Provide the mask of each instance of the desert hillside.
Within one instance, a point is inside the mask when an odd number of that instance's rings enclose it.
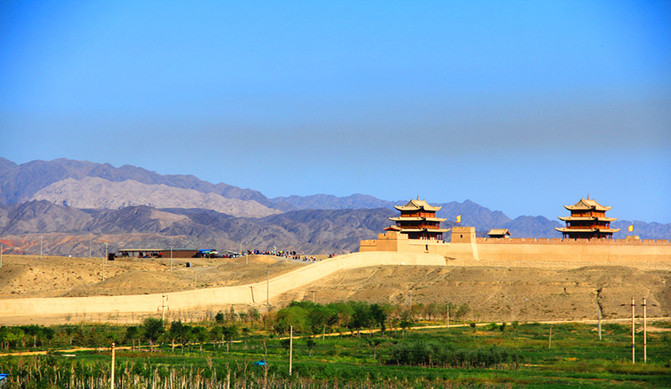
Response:
[[[631,314],[630,307],[620,305],[629,303],[631,298],[648,297],[648,316],[671,316],[671,271],[648,271],[624,267],[590,267],[568,270],[548,270],[519,267],[511,268],[487,266],[459,267],[407,266],[374,266],[351,270],[342,270],[305,286],[291,290],[272,300],[274,307],[283,306],[291,301],[308,299],[323,303],[347,300],[358,300],[402,305],[439,303],[468,304],[470,312],[466,318],[470,320],[538,321],[542,320],[593,319],[596,315],[597,290],[601,289],[601,300],[605,318],[624,318]],[[137,295],[189,290],[213,287],[250,284],[304,267],[311,263],[267,256],[231,259],[175,259],[170,273],[170,259],[127,259],[105,263],[105,281],[102,281],[102,259],[22,256],[5,256],[0,271],[0,299],[34,297],[50,297],[112,295]],[[193,267],[185,267],[187,260]]]
[[[75,258],[46,256],[42,259],[37,256],[4,256],[0,274],[0,299],[12,298],[84,296],[105,295],[127,295],[171,292],[222,286],[239,285],[256,282],[305,266],[306,262],[266,256],[253,256],[230,259],[182,258],[173,260],[173,272],[170,271],[170,259],[117,259],[113,261],[104,261],[100,258]],[[105,278],[103,282],[103,262]],[[186,267],[187,261],[192,267]]]
[[[146,205],[155,208],[192,208],[209,209],[222,213],[238,217],[263,217],[281,212],[267,207],[253,200],[230,199],[212,192],[205,193],[194,190],[171,187],[164,184],[149,185],[132,180],[127,180],[120,182],[115,182],[96,177],[87,177],[80,180],[70,178],[56,182],[42,189],[33,195],[30,200],[46,200],[54,204],[62,204],[77,208],[92,209],[118,209],[130,206]]]
[[[586,267],[568,270],[549,270],[520,267],[511,268],[486,266],[467,267],[380,266],[343,271],[307,286],[284,294],[276,304],[282,305],[294,300],[313,299],[319,302],[354,300],[394,304],[441,303],[468,304],[471,311],[467,317],[472,320],[523,321],[595,319],[597,310],[597,290],[601,289],[601,300],[604,318],[619,318],[630,317],[631,311],[629,304],[633,296],[640,302],[642,297],[648,297],[648,316],[671,316],[671,271],[646,271],[625,267]]]

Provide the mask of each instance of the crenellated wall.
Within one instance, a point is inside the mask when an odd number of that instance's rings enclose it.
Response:
[[[443,255],[448,261],[448,265],[469,266],[477,265],[545,267],[560,268],[571,268],[587,266],[633,266],[638,268],[671,270],[671,242],[667,240],[643,240],[631,239],[609,240],[575,240],[524,238],[505,239],[475,238],[474,227],[454,227],[452,233],[452,243],[409,239],[404,235],[393,232],[379,235],[378,240],[362,241],[360,251],[392,251],[414,253],[429,253]]]

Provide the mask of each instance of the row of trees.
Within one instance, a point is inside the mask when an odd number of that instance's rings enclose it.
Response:
[[[173,321],[167,326],[161,319],[151,318],[147,318],[141,326],[133,326],[127,327],[124,339],[127,343],[131,343],[134,350],[137,339],[139,345],[144,340],[148,342],[150,346],[150,350],[153,350],[156,344],[168,341],[173,352],[177,345],[180,345],[182,353],[186,345],[187,346],[198,344],[201,353],[203,350],[203,343],[210,342],[214,343],[215,347],[221,347],[224,343],[228,353],[231,343],[239,333],[237,325],[216,325],[209,328],[202,325],[191,325],[183,323],[180,321]],[[243,332],[249,332],[246,327]]]
[[[309,301],[293,302],[287,307],[279,310],[274,320],[273,328],[277,334],[286,334],[291,326],[298,332],[305,334],[317,334],[325,332],[339,331],[345,329],[358,332],[365,328],[380,328],[383,335],[387,328],[398,328],[405,329],[414,323],[420,312],[428,312],[425,317],[435,317],[435,313],[445,311],[445,321],[451,313],[456,319],[462,319],[470,310],[467,304],[457,307],[450,303],[442,304],[434,303],[427,305],[419,304],[406,307],[400,305],[382,304],[352,301],[322,305]]]
[[[489,348],[467,349],[455,350],[454,346],[450,344],[435,342],[427,342],[421,341],[407,342],[397,344],[391,349],[390,356],[385,363],[389,364],[438,367],[483,368],[500,367],[505,365],[517,367],[520,357],[516,351],[505,349],[492,344]]]
[[[415,304],[411,306],[357,302],[352,301],[322,305],[309,301],[293,302],[288,306],[278,311],[262,313],[253,308],[245,312],[236,313],[232,307],[227,313],[219,312],[212,317],[214,320],[193,325],[177,321],[166,323],[159,319],[151,318],[145,320],[141,325],[125,327],[106,325],[69,325],[49,327],[34,325],[7,327],[0,327],[0,345],[4,350],[31,347],[62,346],[71,345],[93,347],[107,346],[112,342],[129,345],[135,348],[136,344],[149,343],[151,347],[158,342],[169,342],[173,344],[188,345],[206,342],[214,342],[218,346],[226,345],[228,350],[233,339],[241,334],[246,335],[254,328],[270,330],[279,335],[286,335],[292,325],[296,332],[303,334],[318,334],[326,332],[349,330],[358,332],[362,329],[381,328],[383,336],[388,327],[404,329],[410,326],[420,317],[435,319],[441,311],[446,321],[448,314],[455,319],[462,319],[470,310],[467,304],[457,307],[450,303]]]
[[[0,327],[0,345],[3,349],[16,348],[20,345],[25,348],[27,344],[32,344],[33,347],[44,346],[51,343],[55,335],[55,329],[48,327],[44,327],[37,325],[24,325],[22,326],[10,327],[4,326]]]

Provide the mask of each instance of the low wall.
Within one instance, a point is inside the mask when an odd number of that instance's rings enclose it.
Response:
[[[446,266],[445,258],[435,255],[389,252],[371,252],[369,253],[355,253],[324,260],[271,279],[267,282],[260,282],[252,284],[160,294],[111,296],[8,299],[0,300],[0,324],[21,322],[24,317],[23,322],[40,322],[39,318],[58,316],[60,322],[66,322],[66,317],[74,316],[80,318],[84,317],[91,321],[103,314],[134,314],[151,313],[160,315],[164,306],[172,312],[183,310],[202,309],[211,306],[221,306],[241,304],[255,305],[266,304],[267,295],[272,303],[273,298],[290,290],[309,284],[340,270],[383,265]]]

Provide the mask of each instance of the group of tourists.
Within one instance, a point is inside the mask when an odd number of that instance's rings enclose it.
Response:
[[[248,250],[244,252],[243,251],[242,255],[269,255],[279,257],[306,262],[315,262],[317,259],[313,256],[306,256],[301,253],[295,251],[281,250]]]

